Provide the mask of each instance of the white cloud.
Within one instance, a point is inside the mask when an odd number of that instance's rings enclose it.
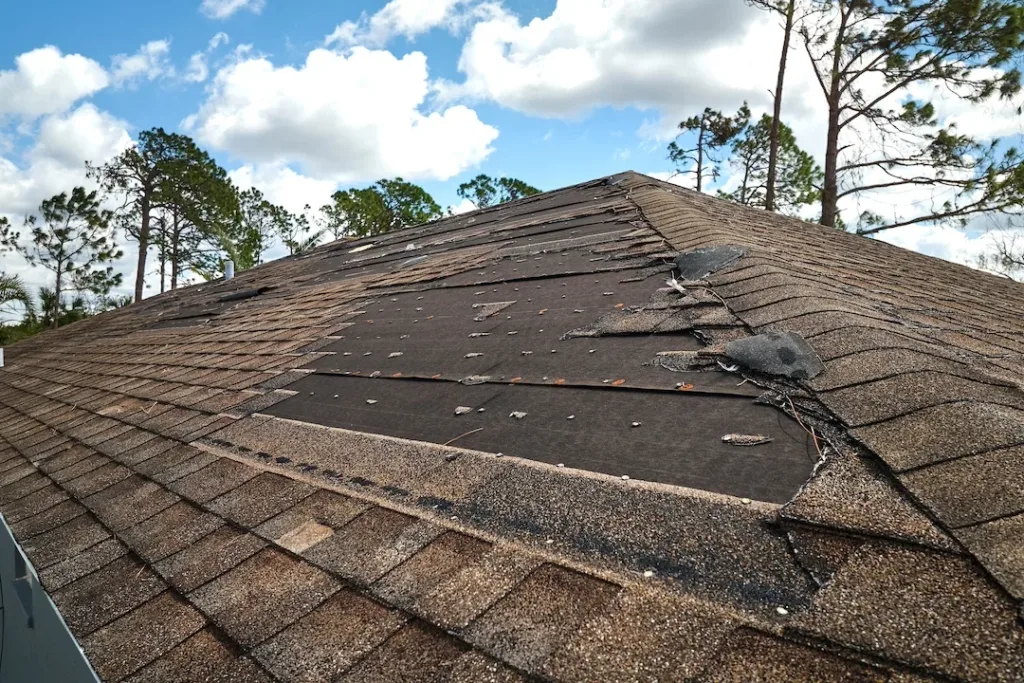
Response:
[[[682,174],[672,171],[655,171],[644,174],[656,179],[676,185],[689,188],[692,184],[692,183],[687,182],[687,178]]]
[[[774,82],[775,60],[763,59],[766,50],[777,54],[779,37],[773,18],[742,3],[717,0],[666,2],[662,0],[559,0],[551,15],[522,24],[519,18],[501,9],[474,25],[460,55],[459,70],[466,76],[462,84],[445,83],[441,93],[450,98],[465,97],[487,99],[528,114],[555,117],[576,117],[602,106],[656,108],[672,122],[685,113],[709,106],[733,109],[744,100],[768,103],[764,82]]]
[[[185,72],[182,77],[186,82],[195,83],[205,82],[209,76],[208,56],[215,51],[222,45],[226,45],[231,40],[226,32],[217,32],[209,41],[205,51],[198,51],[192,54]]]
[[[201,52],[196,52],[190,58],[188,67],[183,77],[185,81],[197,83],[204,82],[208,77],[209,71],[206,54]]]
[[[392,0],[370,17],[364,12],[358,21],[346,21],[338,25],[325,40],[326,45],[337,44],[341,46],[359,45],[379,47],[384,45],[394,37],[400,35],[412,39],[437,27],[445,27],[453,31],[475,12],[466,14],[461,11],[467,6],[469,0]]]
[[[499,131],[481,122],[473,110],[461,105],[427,113],[421,111],[429,91],[426,56],[416,51],[399,59],[389,52],[356,47],[344,55],[324,49],[312,50],[301,67],[276,66],[263,56],[243,57],[220,70],[213,80],[207,100],[184,123],[204,143],[231,153],[245,163],[291,165],[298,164],[307,175],[336,182],[375,179],[387,176],[447,179],[486,158]]]
[[[215,19],[227,19],[235,13],[244,9],[252,12],[256,14],[260,13],[265,5],[265,0],[203,0],[199,10],[206,16]]]
[[[132,87],[142,80],[152,81],[158,78],[173,76],[175,71],[169,60],[170,44],[169,40],[156,40],[145,43],[134,55],[119,54],[113,57],[111,72],[114,85],[121,87]]]
[[[448,212],[453,215],[457,215],[476,210],[477,206],[470,200],[465,198],[460,200],[458,204],[454,205],[448,207]]]
[[[268,201],[281,206],[294,213],[302,211],[307,204],[315,210],[331,201],[331,196],[337,188],[337,184],[329,180],[321,180],[305,176],[282,164],[247,164],[229,172],[230,179],[241,189],[255,187],[260,190]]]
[[[217,32],[210,40],[208,44],[207,51],[214,51],[222,45],[226,45],[230,42],[230,38],[228,34],[224,32]]]
[[[15,58],[15,70],[0,71],[0,116],[11,114],[31,118],[47,114],[63,112],[81,98],[87,97],[107,86],[109,81],[107,73],[97,62],[78,54],[63,55],[59,49],[53,46],[46,46],[22,54]]]
[[[36,138],[36,143],[31,155],[35,159],[46,158],[60,163],[70,168],[79,167],[86,161],[102,163],[131,145],[131,139],[126,130],[126,123],[99,109],[91,103],[86,103],[64,116],[52,116],[43,120]]]
[[[42,200],[79,185],[94,190],[96,185],[85,176],[85,160],[102,164],[132,144],[124,123],[88,102],[64,115],[51,115],[41,120],[34,143],[20,164],[0,156],[0,215],[7,216],[16,229],[20,229],[24,216],[35,211]],[[16,255],[8,254],[3,257],[2,270],[8,273],[21,275],[30,287],[49,285],[49,276],[44,269],[31,267]],[[133,278],[134,256],[129,253],[114,266],[124,274],[127,283]],[[29,236],[21,229],[23,241]]]
[[[122,151],[132,142],[125,128],[126,124],[88,102],[65,115],[50,115],[41,122],[34,144],[25,156],[25,162],[20,165],[9,159],[0,158],[0,215],[17,216],[34,210],[41,200],[78,185],[93,187],[92,183],[85,176],[85,162],[103,163]]]

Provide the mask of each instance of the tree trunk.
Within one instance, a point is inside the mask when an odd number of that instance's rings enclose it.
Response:
[[[703,165],[703,153],[704,121],[702,116],[700,129],[698,134],[697,149],[697,172],[696,191],[701,193],[702,187]]]
[[[53,308],[52,308],[50,325],[52,329],[56,329],[59,325],[59,321],[62,281],[62,271],[64,266],[63,262],[59,261],[57,263],[54,297]]]
[[[838,188],[837,168],[838,164],[838,142],[840,129],[841,91],[841,74],[840,69],[842,50],[845,43],[845,31],[849,14],[843,2],[839,2],[840,22],[833,45],[833,55],[828,102],[829,108],[826,152],[822,199],[822,212],[820,223],[828,227],[835,227],[837,214]]]
[[[159,251],[160,267],[160,294],[164,293],[165,289],[166,266],[167,262],[166,235],[166,218],[162,215],[159,222],[160,230],[161,243]]]
[[[834,79],[832,91],[835,95],[834,100],[830,95],[827,140],[822,198],[820,224],[829,227],[835,227],[837,212],[838,188],[837,174],[838,158],[839,111],[837,79]]]
[[[176,208],[172,213],[173,219],[171,237],[171,290],[174,291],[177,287],[180,268],[179,267],[179,244],[180,240],[179,225],[180,223]]]
[[[782,101],[785,73],[794,17],[795,5],[795,0],[790,0],[787,9],[784,37],[774,97],[774,104],[772,124],[770,132],[769,149],[769,160],[765,201],[767,211],[775,211],[775,189],[777,174],[777,163]]]
[[[148,252],[150,223],[151,215],[149,189],[145,188],[145,193],[141,201],[141,221],[139,235],[139,250],[137,264],[137,271],[134,294],[135,302],[141,301],[143,297],[146,265]]]

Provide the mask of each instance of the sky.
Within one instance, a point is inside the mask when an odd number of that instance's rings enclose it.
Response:
[[[680,120],[709,106],[733,112],[746,100],[756,116],[769,109],[782,35],[777,19],[738,0],[185,0],[170,2],[44,0],[2,4],[0,23],[9,28],[0,47],[0,210],[16,227],[44,198],[86,182],[83,162],[103,163],[125,148],[139,132],[156,126],[190,135],[216,158],[240,187],[255,185],[271,200],[293,210],[325,204],[334,190],[398,175],[423,185],[441,205],[464,209],[455,188],[478,173],[515,176],[546,191],[629,169],[667,179],[673,172],[665,150]],[[792,51],[783,116],[803,147],[822,160],[825,128],[824,102],[805,57]],[[880,235],[882,239],[938,257],[969,263],[992,243],[980,222],[967,231],[944,227],[908,227]],[[982,139],[1020,133],[1020,117],[1011,106],[991,104],[971,106],[939,94],[939,117]],[[871,195],[843,207],[853,217],[866,208],[887,216],[912,199],[904,193]],[[32,287],[47,283],[46,274],[10,254],[1,257],[0,270],[21,274]],[[127,293],[134,279],[134,246],[126,243],[122,269]],[[731,184],[728,172],[711,190]]]

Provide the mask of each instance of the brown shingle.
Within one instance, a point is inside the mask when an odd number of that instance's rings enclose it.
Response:
[[[308,613],[341,587],[336,580],[308,563],[296,560],[275,550],[267,549],[252,557],[220,577],[189,594],[189,599],[243,646],[251,647]]]
[[[169,483],[171,489],[185,497],[200,503],[205,503],[240,485],[259,474],[258,470],[247,465],[225,458],[221,458],[193,473]]]
[[[85,508],[74,500],[66,500],[60,503],[11,525],[11,529],[17,538],[24,541],[34,536],[59,526],[85,512]]]
[[[442,532],[440,528],[415,518],[385,509],[373,507],[327,538],[302,553],[309,560],[327,569],[363,585],[371,583],[412,555]]]
[[[451,637],[429,628],[417,621],[404,627],[345,674],[338,679],[339,683],[381,683],[400,680],[406,683],[428,683],[432,681],[448,680],[448,675],[464,651],[464,647]]]
[[[99,676],[106,681],[118,681],[131,674],[173,648],[204,626],[205,620],[200,614],[171,591],[166,591],[160,595],[93,633],[81,641],[82,647]]]
[[[295,504],[315,491],[312,486],[272,473],[263,473],[209,502],[210,509],[246,527],[254,527]]]
[[[39,570],[40,581],[45,588],[52,592],[104,566],[127,553],[127,548],[114,538],[109,538],[70,557],[64,561]]]
[[[55,563],[70,559],[82,551],[111,536],[109,531],[89,515],[79,515],[62,525],[25,541],[22,546],[29,558],[37,569],[45,568]]]
[[[240,656],[215,636],[210,629],[203,629],[180,644],[126,680],[130,683],[195,683],[199,681],[206,683],[271,683],[272,679],[250,660]]]
[[[122,557],[52,593],[52,598],[74,635],[81,637],[137,607],[162,591],[166,585],[144,565],[129,557]]]
[[[726,614],[706,604],[641,588],[623,590],[601,615],[582,624],[552,656],[545,668],[549,675],[560,681],[590,681],[595,680],[681,682],[690,680],[704,669],[707,659],[728,632],[737,626]]]
[[[135,552],[148,561],[155,562],[186,548],[216,529],[223,525],[223,520],[216,516],[208,513],[185,501],[179,501],[157,514],[123,531],[122,536]]]
[[[137,475],[133,475],[96,493],[83,500],[83,504],[91,510],[109,527],[115,531],[121,531],[148,518],[172,505],[180,498],[154,482],[149,481]]]
[[[1024,510],[1024,451],[1024,447],[1011,447],[938,464],[905,473],[901,479],[908,489],[943,521],[952,526],[969,525]]]
[[[542,666],[553,652],[565,643],[586,620],[599,615],[619,591],[617,586],[579,573],[550,565],[544,565],[534,572],[485,613],[470,624],[465,634],[469,641],[505,661],[527,670],[534,670]]]
[[[265,543],[256,536],[243,533],[229,526],[222,526],[180,551],[154,564],[154,568],[171,584],[179,590],[188,592],[205,583],[216,576],[232,568],[264,547]]]
[[[331,681],[385,640],[406,622],[405,617],[349,590],[341,590],[311,612],[254,650],[254,656],[282,680],[300,682]]]
[[[1016,607],[977,572],[968,559],[904,548],[866,545],[853,556],[816,598],[813,610],[793,618],[794,625],[855,648],[877,652],[893,659],[968,680],[1013,680],[1024,665],[1024,632],[1016,625]]]
[[[883,683],[891,680],[886,672],[873,668],[861,663],[842,658],[794,643],[788,642],[747,629],[739,629],[730,635],[714,655],[703,674],[697,680],[701,683],[773,683],[777,681],[814,681],[818,683]]]
[[[373,592],[392,604],[407,607],[412,606],[420,596],[428,594],[443,582],[449,579],[467,565],[477,563],[488,550],[491,544],[457,532],[446,532],[386,575],[374,585]]]
[[[984,567],[1017,599],[1024,600],[1024,513],[994,520],[959,530],[954,534],[979,560]]]

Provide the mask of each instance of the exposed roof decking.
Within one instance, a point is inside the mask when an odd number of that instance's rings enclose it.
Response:
[[[190,288],[42,336],[8,350],[9,365],[0,374],[0,507],[98,669],[110,680],[160,681],[233,675],[238,680],[290,680],[311,660],[326,679],[391,680],[397,671],[422,673],[424,680],[585,680],[600,672],[626,680],[743,678],[911,680],[937,675],[966,680],[1012,680],[1024,665],[1017,606],[937,524],[942,521],[1017,598],[1020,506],[1012,457],[1023,342],[1020,286],[865,240],[753,212],[629,174],[387,236],[371,249],[349,253],[363,243],[336,244],[242,274],[229,283]],[[710,339],[773,328],[803,332],[825,363],[827,370],[792,397],[811,424],[820,424],[822,403],[876,451],[860,455],[840,437],[810,485],[786,508],[688,489],[621,479],[468,450],[474,433],[447,447],[249,414],[311,403],[304,382],[332,382],[390,392],[431,381],[456,391],[560,392],[702,401],[734,401],[761,412],[732,374],[702,373],[708,393],[674,391],[675,374],[641,367],[625,386],[538,386],[559,377],[508,353],[494,374],[520,372],[525,386],[455,384],[462,367],[445,361],[441,379],[310,377],[308,370],[373,372],[389,360],[410,363],[400,371],[413,376],[445,356],[430,356],[431,344],[461,351],[462,326],[404,350],[381,365],[331,365],[365,319],[371,301],[469,291],[523,255],[501,238],[550,241],[564,219],[585,234],[579,251],[637,244],[622,260],[609,251],[574,260],[543,259],[541,282],[557,282],[560,267],[589,268],[600,275],[657,265],[659,254],[707,244],[742,244],[747,255],[708,277],[714,302],[695,301],[688,309],[718,316],[687,318]],[[630,367],[656,343],[685,338],[662,333],[633,346],[613,337],[572,340],[588,350],[604,343]],[[564,365],[567,383],[604,379],[606,361],[580,354],[581,362]],[[135,624],[163,603],[160,641],[138,650]],[[651,274],[617,288],[638,292],[623,307],[648,304],[663,280]],[[447,426],[422,422],[440,441],[466,418],[444,403]],[[290,577],[259,601],[250,589],[272,575]],[[1009,473],[996,496],[983,483],[995,466]],[[912,443],[899,434],[905,420],[927,426]],[[271,287],[251,298],[220,301],[225,293]],[[630,238],[601,242],[625,220]],[[337,659],[324,659],[335,641],[349,643]],[[115,592],[118,599],[91,604],[96,590]],[[930,508],[928,517],[903,492],[903,486]],[[543,328],[562,321],[549,305]],[[938,626],[919,620],[941,607]],[[444,255],[399,266],[420,254]],[[901,452],[921,461],[907,469]],[[957,495],[949,477],[966,482]],[[758,450],[731,449],[753,459]]]

